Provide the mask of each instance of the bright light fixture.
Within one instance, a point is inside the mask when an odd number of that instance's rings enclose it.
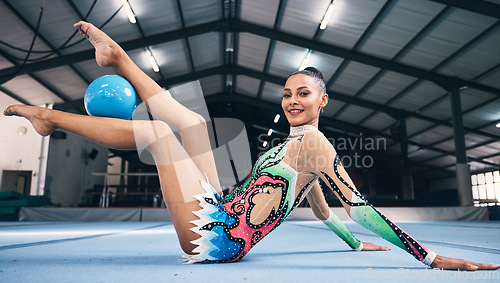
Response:
[[[335,6],[336,5],[332,2],[329,6],[326,12],[320,25],[320,29],[322,30],[326,29],[326,28],[333,13]]]
[[[276,114],[276,115],[274,119],[274,123],[277,123],[278,122],[280,118],[280,114]]]
[[[264,141],[262,145],[264,146],[262,147],[266,147],[268,143],[267,141]]]
[[[123,7],[124,8],[126,13],[128,17],[130,22],[132,23],[136,23],[136,19],[134,14],[128,1],[126,0],[121,0]]]
[[[267,135],[270,136],[272,135],[273,131],[272,127],[270,130],[269,128]]]
[[[500,122],[495,125],[497,126],[495,127],[500,128]]]
[[[149,60],[154,71],[155,72],[159,72],[159,70],[160,70],[158,65],[152,53],[150,53],[149,58]]]

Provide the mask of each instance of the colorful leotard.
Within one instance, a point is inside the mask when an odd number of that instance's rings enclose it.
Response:
[[[343,203],[351,207],[351,218],[394,244],[406,250],[419,260],[429,265],[436,255],[416,241],[367,203],[355,188],[345,172],[333,147],[317,129],[311,126],[291,128],[291,136],[282,144],[271,149],[260,157],[254,167],[250,178],[231,194],[223,198],[206,182],[200,181],[206,193],[194,196],[200,203],[201,210],[192,212],[200,218],[191,222],[195,225],[191,230],[200,235],[199,239],[191,242],[197,246],[193,251],[196,255],[184,255],[188,263],[203,261],[216,262],[234,262],[246,255],[251,248],[282,223],[312,185],[320,177],[337,194]],[[285,160],[296,162],[300,157],[287,158],[287,152],[292,144],[296,147],[299,142],[301,161],[306,163],[304,156],[312,158],[314,166],[300,166],[300,164],[288,164]],[[315,147],[313,151],[308,152],[308,147],[304,146],[308,140],[315,142],[319,140],[322,144],[321,148]],[[316,157],[334,156],[328,164],[320,165]],[[306,183],[298,183],[299,173],[308,177]],[[350,234],[345,226],[333,223],[346,235]],[[303,172],[298,169],[310,168]]]

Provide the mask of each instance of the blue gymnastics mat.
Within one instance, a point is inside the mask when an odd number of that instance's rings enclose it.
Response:
[[[355,223],[346,224],[360,240],[388,246],[392,251],[364,252],[351,251],[348,246],[319,221],[292,221],[288,220],[251,250],[249,254],[239,262],[227,264],[194,264],[186,265],[179,262],[181,251],[171,222],[88,222],[84,223],[52,222],[0,222],[0,282],[300,282],[362,282],[371,281],[418,282],[422,281],[441,282],[455,282],[462,280],[486,282],[500,282],[500,271],[486,271],[472,272],[432,270],[416,260],[410,255]],[[426,246],[442,255],[489,263],[500,263],[500,222],[422,222],[398,223],[399,226]]]

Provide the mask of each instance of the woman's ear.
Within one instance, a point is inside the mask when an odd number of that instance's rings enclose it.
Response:
[[[323,93],[321,99],[321,101],[320,106],[322,107],[326,107],[327,103],[328,105],[329,95],[327,93]]]

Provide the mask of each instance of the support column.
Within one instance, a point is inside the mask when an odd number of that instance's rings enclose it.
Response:
[[[463,123],[461,105],[460,92],[460,88],[452,88],[450,97],[452,114],[455,147],[456,161],[456,175],[459,201],[461,206],[472,206],[473,202],[470,170],[469,166],[467,162],[467,157],[465,143],[465,135],[463,127]]]
[[[401,115],[399,118],[399,127],[398,131],[400,142],[400,151],[402,170],[401,174],[402,186],[402,199],[414,199],[414,192],[413,179],[411,174],[411,170],[408,157],[408,141],[407,136],[406,117]]]

